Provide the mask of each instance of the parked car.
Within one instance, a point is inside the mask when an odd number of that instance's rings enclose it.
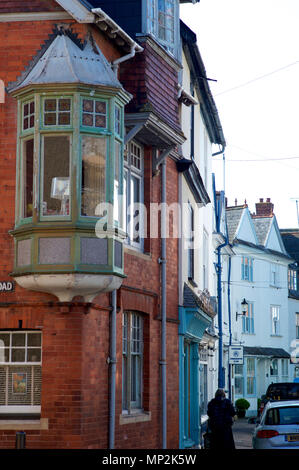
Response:
[[[299,449],[299,400],[295,400],[293,401],[278,401],[274,402],[268,401],[261,417],[255,428],[252,439],[252,444],[254,449]]]
[[[259,415],[261,415],[265,406],[268,401],[293,400],[299,400],[299,383],[291,382],[286,382],[282,383],[273,383],[269,385],[267,389],[266,394],[261,397],[261,401],[259,409]]]

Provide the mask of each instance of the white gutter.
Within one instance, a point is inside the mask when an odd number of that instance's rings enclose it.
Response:
[[[130,47],[130,52],[126,55],[119,58],[112,62],[112,67],[115,71],[119,64],[128,60],[135,56],[136,52],[142,52],[143,48],[136,42],[116,23],[100,8],[95,8],[91,10],[93,14],[99,17],[95,21],[96,25],[97,24],[103,21],[111,27],[111,33],[113,34],[118,33],[126,43],[129,43]]]

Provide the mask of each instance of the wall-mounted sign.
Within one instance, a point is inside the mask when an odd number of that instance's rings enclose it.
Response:
[[[243,346],[229,346],[229,364],[243,364]]]
[[[16,284],[12,281],[1,281],[0,279],[0,293],[3,292],[10,292],[14,291],[15,285]]]

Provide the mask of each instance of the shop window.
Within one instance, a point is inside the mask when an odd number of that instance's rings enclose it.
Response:
[[[208,395],[208,377],[207,373],[208,369],[208,365],[206,364],[202,364],[201,362],[200,367],[200,409],[201,415],[207,415]]]
[[[246,379],[247,391],[247,395],[254,395],[255,393],[255,379],[256,381],[255,374],[255,358],[247,358],[247,375]]]
[[[243,365],[238,365],[238,364],[234,366],[235,368],[234,372],[235,384],[235,394],[238,395],[243,396],[244,394],[244,376]]]
[[[42,335],[40,332],[28,331],[13,332],[5,331],[0,331],[0,414],[39,414],[41,401],[41,375],[42,353]]]
[[[270,375],[271,377],[275,377],[278,376],[278,359],[272,359],[270,365]]]

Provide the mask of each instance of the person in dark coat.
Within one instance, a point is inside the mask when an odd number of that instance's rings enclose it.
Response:
[[[223,389],[218,389],[215,394],[215,398],[211,400],[208,404],[209,427],[211,432],[211,449],[235,449],[235,445],[232,431],[233,417],[235,416],[236,412],[230,400],[226,398],[225,393]]]

